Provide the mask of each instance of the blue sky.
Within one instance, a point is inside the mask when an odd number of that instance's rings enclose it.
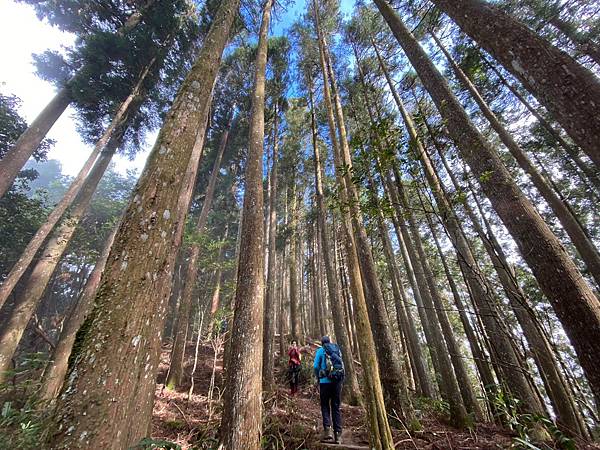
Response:
[[[35,76],[31,53],[41,53],[48,49],[58,50],[73,44],[74,36],[68,33],[64,33],[38,19],[30,6],[10,0],[0,0],[0,42],[4,43],[0,48],[0,60],[4,62],[0,74],[0,90],[4,95],[13,94],[21,98],[22,104],[19,113],[30,123],[54,96],[55,90],[52,85]],[[91,151],[91,147],[81,142],[76,130],[76,123],[72,118],[73,110],[67,110],[51,130],[48,136],[57,142],[48,155],[49,159],[56,159],[61,162],[64,174],[75,176]],[[277,35],[283,35],[299,16],[306,11],[308,0],[290,0],[285,11],[279,10],[273,18],[271,33]],[[115,157],[116,169],[122,173],[129,169],[141,171],[157,133],[153,133],[147,137],[146,151],[140,151],[133,161],[121,156]],[[345,15],[350,13],[356,0],[341,0],[341,9]]]
[[[285,12],[280,10],[274,17],[275,22],[273,23],[272,34],[279,35],[285,34],[285,30],[290,27],[293,22],[302,14],[307,11],[307,5],[312,0],[290,0]],[[355,0],[341,0],[341,10],[344,15],[350,14],[355,4]]]

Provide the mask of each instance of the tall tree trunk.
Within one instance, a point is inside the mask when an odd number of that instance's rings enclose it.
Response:
[[[360,60],[356,46],[353,42],[352,45],[355,57],[360,80],[363,88],[363,95],[366,107],[371,123],[375,125],[375,119],[373,113],[373,109],[368,95],[367,88],[364,75],[361,67]],[[384,151],[381,147],[381,142],[375,136],[371,136],[372,143],[379,148],[380,151]],[[374,183],[370,177],[370,190],[372,193],[376,192]],[[380,167],[378,159],[377,161],[376,159],[378,167]],[[387,235],[387,232],[383,232],[382,235]],[[373,196],[375,201],[377,200],[375,196]],[[378,227],[383,228],[381,224]],[[385,242],[385,236],[382,240]],[[379,221],[381,222],[381,217]],[[392,276],[392,281],[394,278]]]
[[[401,244],[405,247],[416,281],[416,287],[413,291],[430,351],[432,360],[436,373],[436,379],[443,399],[450,405],[450,419],[455,426],[462,427],[467,426],[469,422],[456,377],[452,369],[452,364],[446,348],[427,282],[422,260],[413,244],[415,237],[411,237],[404,219],[398,218],[402,237]],[[406,212],[406,208],[403,204],[402,195],[396,195],[393,191],[393,186],[389,186],[394,204],[401,205]]]
[[[405,214],[408,220],[412,234],[413,242],[422,265],[433,306],[439,322],[450,357],[462,399],[467,411],[472,414],[478,420],[483,419],[483,414],[478,404],[461,355],[462,353],[456,341],[452,327],[445,311],[445,307],[435,281],[433,273],[429,265],[427,256],[424,251],[420,234],[405,192],[400,192],[400,200],[405,210]]]
[[[556,194],[545,178],[540,174],[521,148],[510,134],[504,127],[473,84],[456,63],[436,36],[432,34],[434,41],[447,58],[456,75],[477,103],[484,115],[519,165],[529,177],[542,196],[548,203],[571,240],[596,283],[600,286],[600,254],[583,227],[576,217],[568,204]]]
[[[431,360],[435,373],[439,375],[440,371],[437,355],[434,336],[430,326],[429,320],[425,310],[420,290],[426,284],[421,284],[415,273],[418,268],[413,269],[413,261],[416,262],[416,258],[410,256],[416,253],[409,255],[406,242],[409,237],[405,223],[402,219],[403,215],[400,209],[400,203],[397,191],[394,187],[390,178],[387,174],[383,179],[383,188],[390,204],[394,206],[396,214],[392,215],[392,220],[396,236],[404,264],[405,271],[410,284],[425,337],[426,342],[430,352]],[[436,382],[439,388],[440,378],[436,376]]]
[[[559,14],[555,14],[550,18],[549,23],[568,38],[576,47],[578,52],[588,56],[598,65],[600,65],[600,45],[578,31],[576,25],[567,22],[559,17]]]
[[[474,295],[475,301],[480,304],[479,309],[484,315],[482,319],[486,329],[493,339],[492,343],[494,352],[501,372],[504,376],[506,387],[512,390],[523,403],[524,408],[536,412],[544,412],[542,404],[536,396],[519,366],[519,359],[510,341],[507,333],[503,331],[495,305],[495,301],[490,295],[492,288],[485,281],[461,229],[456,216],[453,212],[442,185],[434,169],[428,154],[419,137],[411,117],[400,99],[398,106],[401,112],[423,168],[428,182],[436,199],[443,223],[447,230],[450,238],[459,255],[459,264]]]
[[[524,25],[492,4],[479,0],[434,0],[433,3],[452,18],[462,29],[491,54],[527,88],[550,112],[572,138],[597,166],[600,166],[600,115],[597,110],[600,103],[600,81],[592,72],[579,64],[565,52],[555,47]],[[383,0],[378,0],[378,5],[383,4]],[[548,67],[554,68],[549,72]]]
[[[380,209],[377,219],[379,231],[382,239],[384,251],[386,256],[389,274],[392,284],[392,290],[399,328],[406,338],[408,352],[411,363],[411,367],[414,372],[414,377],[418,387],[419,394],[426,397],[433,398],[434,394],[429,375],[419,341],[415,325],[413,319],[409,316],[405,307],[407,301],[398,267],[396,263],[391,242],[387,228],[384,221],[382,212]]]
[[[311,284],[313,301],[315,313],[315,327],[313,333],[314,339],[325,334],[320,303],[321,301],[318,290],[317,283],[318,270],[317,267],[317,251],[316,247],[320,232],[317,224],[315,223],[313,227],[313,232],[311,242],[310,262],[311,274]]]
[[[512,308],[522,329],[556,415],[559,426],[569,434],[587,437],[587,431],[581,416],[574,403],[573,393],[569,391],[569,387],[564,376],[560,370],[552,348],[533,311],[529,305],[527,297],[519,285],[514,272],[511,268],[502,249],[486,219],[482,216],[486,225],[487,235],[483,230],[475,214],[466,202],[464,207],[491,260]],[[447,163],[443,159],[447,172],[451,175],[451,179],[456,188],[460,188],[456,179],[448,169]],[[478,202],[476,195],[472,190],[473,199]]]
[[[355,318],[356,316],[355,311],[356,309],[353,305],[353,299],[351,295],[346,268],[345,259],[341,248],[338,244],[338,262],[341,284],[342,294],[346,303],[348,326],[349,337],[351,338],[353,353],[357,359],[360,357],[357,335],[356,322]],[[337,232],[336,234],[336,242],[338,242]]]
[[[52,354],[52,358],[44,372],[42,380],[42,388],[40,392],[40,398],[47,400],[52,400],[56,398],[63,384],[68,367],[68,360],[76,338],[76,334],[93,306],[92,302],[95,298],[106,263],[118,229],[118,225],[111,233],[106,242],[103,250],[97,261],[91,274],[87,281],[83,292],[65,321],[56,346]]]
[[[463,326],[479,371],[484,381],[486,386],[494,384],[494,379],[490,369],[484,358],[484,354],[478,344],[475,334],[467,317],[455,284],[444,259],[442,259],[443,264],[455,301],[457,305]],[[380,53],[378,48],[373,39],[370,40],[374,49],[381,69],[385,77],[390,90],[396,103],[399,107],[403,106],[401,101],[396,91],[386,65]],[[468,406],[470,396],[468,392],[461,392],[466,405]],[[481,411],[475,406],[480,417],[483,417]]]
[[[447,124],[451,136],[463,157],[480,180],[481,187],[518,245],[521,254],[533,272],[542,290],[551,302],[573,345],[596,398],[600,401],[600,367],[597,363],[597,358],[600,353],[600,302],[589,287],[560,243],[529,201],[515,184],[503,163],[485,139],[477,130],[437,69],[397,15],[384,0],[374,0],[400,44],[404,49]]]
[[[369,294],[370,300],[367,304],[371,328],[377,351],[377,356],[388,409],[397,413],[411,427],[420,427],[414,412],[400,364],[397,357],[397,346],[394,341],[390,324],[366,231],[362,222],[362,215],[358,207],[358,194],[351,178],[352,163],[341,102],[338,92],[336,82],[323,35],[316,14],[316,25],[319,41],[321,65],[325,84],[331,83],[331,93],[325,95],[327,109],[335,111],[338,134],[337,145],[333,145],[336,162],[336,176],[340,175],[340,167],[347,167],[340,183],[350,206],[349,214],[356,246],[356,252],[365,291]],[[330,131],[332,137],[332,142],[335,135],[335,128]],[[331,119],[330,124],[335,123]]]
[[[221,432],[223,447],[228,450],[257,450],[261,448],[262,409],[262,370],[264,299],[264,248],[263,171],[265,90],[269,24],[274,0],[265,0],[256,56],[249,134],[249,144],[245,175],[244,202],[241,242],[234,315],[231,341],[230,368],[236,368],[227,372],[226,387],[221,424]]]
[[[69,81],[65,86],[61,88],[47,105],[21,135],[13,146],[4,156],[0,161],[0,199],[6,193],[13,183],[17,175],[41,143],[54,124],[69,106],[73,100],[70,90]],[[148,9],[154,2],[154,0],[148,2],[141,10],[133,13],[115,34],[123,36],[137,26],[142,19],[143,11]]]
[[[274,379],[274,349],[275,319],[274,315],[275,311],[276,283],[276,259],[277,217],[277,191],[278,163],[279,159],[278,148],[278,112],[276,104],[275,109],[273,128],[273,138],[272,165],[270,174],[269,191],[269,213],[268,220],[269,224],[268,245],[267,284],[264,315],[263,352],[263,389],[269,390],[273,387]]]
[[[9,190],[18,174],[38,147],[46,136],[50,129],[71,103],[72,99],[70,88],[67,86],[61,88],[47,105],[21,135],[12,147],[0,161],[0,198]]]
[[[290,239],[288,259],[289,269],[290,310],[291,338],[297,341],[300,337],[299,296],[299,290],[297,274],[298,269],[297,258],[297,254],[298,240],[297,236],[298,224],[298,200],[295,168],[292,177],[291,184],[288,188],[290,203],[290,216],[289,227]]]
[[[586,162],[581,159],[578,149],[566,141],[561,135],[525,97],[522,93],[506,79],[495,65],[487,59],[485,55],[480,52],[481,58],[492,70],[504,86],[506,86],[510,91],[525,107],[560,147],[565,151],[572,161],[581,171],[586,176],[581,180],[584,182],[589,181],[593,185],[590,189],[595,189],[596,193],[600,191],[600,175]]]
[[[458,311],[474,360],[476,366],[483,385],[482,388],[484,393],[488,394],[488,405],[493,412],[493,406],[491,400],[495,390],[493,386],[496,384],[492,369],[476,335],[476,333],[467,315],[467,312],[449,267],[438,238],[435,227],[428,214],[426,215],[427,221],[439,256],[443,265],[444,271],[453,295],[454,302]]]
[[[139,106],[140,98],[142,94],[143,86],[145,80],[157,59],[154,56],[141,73],[137,83],[127,98],[122,102],[104,133],[96,143],[91,154],[63,197],[50,214],[44,223],[36,233],[25,249],[0,288],[0,308],[4,304],[25,272],[29,267],[35,256],[63,215],[76,199],[81,197],[81,192],[88,184],[94,168],[106,161],[105,155],[98,158],[103,151],[106,155],[108,145],[114,145],[121,139],[118,135],[123,133],[128,119]]]
[[[393,88],[392,90],[394,99],[400,111],[414,146],[421,161],[427,177],[442,213],[442,219],[459,257],[459,264],[481,312],[486,329],[494,338],[494,350],[493,355],[497,358],[498,366],[504,375],[507,387],[511,387],[524,404],[524,408],[536,412],[543,412],[543,408],[519,368],[519,361],[510,341],[501,328],[494,305],[495,300],[490,297],[492,290],[486,283],[467,242],[434,173],[411,117],[407,112],[402,101]],[[399,179],[398,171],[395,176]]]
[[[182,384],[184,372],[185,354],[188,332],[189,322],[191,318],[191,313],[194,291],[196,287],[199,269],[198,264],[201,248],[198,243],[193,243],[190,248],[179,308],[177,315],[177,327],[175,331],[175,338],[171,355],[169,374],[165,383],[168,389],[174,389]],[[196,224],[195,231],[200,234],[204,231],[212,205],[217,180],[220,172],[221,162],[227,145],[229,133],[233,119],[233,113],[230,112],[228,123],[223,131],[207,187],[205,198]]]
[[[161,338],[175,259],[180,246],[203,145],[213,86],[232,23],[237,14],[240,0],[225,0],[221,4],[196,62],[182,85],[157,139],[116,236],[92,311],[77,334],[67,382],[58,401],[51,423],[47,447],[51,449],[120,449],[136,445],[148,432],[155,388],[155,377],[160,355]],[[153,258],[147,257],[150,248]]]
[[[343,297],[341,294],[335,268],[335,257],[330,253],[336,249],[331,240],[331,235],[327,223],[327,214],[323,191],[323,170],[317,138],[317,127],[313,102],[312,83],[311,79],[309,89],[311,119],[312,141],[314,161],[315,192],[317,207],[317,218],[320,231],[321,245],[327,280],[327,285],[333,317],[333,323],[336,339],[342,351],[342,354],[346,356],[345,360],[347,392],[346,398],[350,404],[359,405],[363,403],[357,379],[350,341],[344,315]]]
[[[122,130],[114,141],[109,143],[94,165],[79,195],[75,200],[69,215],[55,231],[42,251],[42,256],[35,265],[20,294],[15,301],[15,305],[0,333],[0,383],[4,381],[11,367],[11,360],[30,320],[41,300],[50,280],[78,226],[88,209],[95,191],[113,156],[122,135]]]
[[[325,294],[322,281],[322,276],[318,275],[322,273],[321,266],[322,255],[321,242],[321,228],[319,227],[317,221],[317,235],[315,243],[315,258],[314,262],[315,272],[315,289],[319,311],[321,336],[329,333],[327,317],[325,309]]]
[[[521,370],[518,357],[508,337],[502,328],[496,309],[495,302],[491,295],[493,291],[487,282],[472,253],[469,245],[461,229],[457,218],[453,212],[422,143],[418,135],[412,119],[405,109],[401,100],[398,105],[417,154],[421,162],[428,182],[436,199],[442,220],[452,243],[456,250],[459,257],[458,261],[462,271],[477,303],[486,330],[492,338],[493,353],[506,385],[522,402],[522,407],[526,410],[538,413],[543,413],[544,409],[533,391],[528,381]]]
[[[376,450],[390,450],[394,448],[393,438],[389,425],[383,396],[381,375],[386,376],[385,372],[380,372],[374,339],[365,294],[363,290],[361,273],[358,263],[358,259],[349,221],[349,213],[345,211],[343,221],[345,236],[345,243],[350,275],[349,274],[352,295],[355,300],[357,332],[365,385],[363,392],[367,409],[367,414],[369,425],[370,447]],[[330,135],[334,152],[334,157],[337,167],[340,162],[338,143],[335,128],[335,123],[322,38],[320,33],[318,3],[314,0],[312,3],[316,28],[319,40],[319,48],[320,62],[323,79],[323,87]],[[336,178],[341,190],[342,201],[346,203],[347,195],[345,191],[344,182],[338,169],[336,172]],[[384,383],[391,390],[395,385]],[[404,412],[399,408],[398,413],[402,414]],[[399,364],[396,373],[400,373]],[[400,405],[391,405],[392,409]]]
[[[217,267],[215,275],[215,283],[210,305],[210,316],[212,320],[219,309],[220,305],[220,298],[222,279],[223,270],[222,266],[224,254],[224,247],[226,244],[229,234],[229,224],[227,224],[224,232],[223,239],[223,243],[220,248],[217,258]]]

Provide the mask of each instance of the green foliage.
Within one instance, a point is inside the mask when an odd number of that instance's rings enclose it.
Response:
[[[536,436],[539,436],[540,431],[548,433],[559,447],[566,450],[576,450],[575,442],[567,436],[558,428],[554,422],[544,415],[519,412],[519,405],[520,401],[504,390],[497,387],[494,395],[489,398],[493,405],[496,414],[505,426],[517,434],[513,441],[514,448],[523,448],[535,450],[540,450],[540,447],[536,446]]]
[[[27,123],[19,114],[18,110],[21,104],[21,99],[13,95],[4,95],[0,93],[0,158],[1,160],[13,146],[21,135],[27,128]],[[55,142],[46,138],[35,151],[32,155],[35,161],[40,161],[45,160],[48,151]],[[28,182],[35,179],[37,175],[36,170],[26,169],[21,171],[16,180],[19,188],[26,189]]]
[[[449,404],[445,401],[441,399],[434,399],[426,397],[419,397],[415,399],[415,409],[422,411],[423,416],[427,415],[427,413],[432,414],[439,416],[445,417],[445,418],[449,417],[450,411]]]
[[[140,80],[140,75],[147,72],[136,99],[130,106],[124,127],[118,132],[123,134],[120,149],[133,156],[143,142],[146,132],[157,127],[174,97],[178,87],[190,67],[196,43],[205,30],[201,28],[195,17],[195,6],[185,0],[140,2],[98,2],[104,5],[100,6],[94,2],[82,2],[71,0],[63,0],[54,2],[35,2],[38,14],[64,29],[75,32],[79,35],[74,47],[68,50],[65,55],[49,52],[35,56],[39,76],[61,87],[66,86],[80,120],[78,130],[85,141],[93,144],[99,139],[112,117]],[[138,23],[123,32],[117,33],[131,14],[144,8]]]
[[[485,183],[491,180],[493,173],[492,171],[486,171],[480,175],[479,180],[481,183]]]
[[[47,362],[46,357],[40,353],[33,353],[24,356],[22,362],[9,375],[8,379],[12,381],[0,385],[0,448],[5,449],[13,448],[23,450],[36,450],[41,448],[40,444],[45,426],[48,411],[46,403],[37,396],[41,384],[35,377]]]
[[[186,423],[180,420],[174,419],[170,420],[165,421],[165,426],[175,431],[179,431],[184,429],[187,427]]]
[[[43,198],[30,198],[19,192],[12,190],[4,195],[0,200],[0,280],[4,278],[18,259],[22,251],[38,229],[45,220],[48,213],[47,201]]]
[[[150,450],[154,449],[175,450],[181,450],[181,446],[175,443],[168,441],[160,439],[156,440],[151,438],[143,438],[138,444],[134,446],[129,448],[129,450]]]

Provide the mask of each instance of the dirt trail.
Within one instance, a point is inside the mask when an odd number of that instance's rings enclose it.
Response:
[[[212,402],[208,397],[214,354],[212,348],[205,344],[200,348],[193,395],[188,402],[189,382],[177,391],[170,391],[163,388],[170,348],[164,346],[157,383],[152,432],[153,439],[170,441],[180,445],[183,450],[218,449],[217,435],[220,421],[220,399],[222,383],[222,360],[219,354],[215,372],[216,386]],[[318,394],[315,384],[305,383],[296,396],[291,397],[285,383],[284,367],[280,367],[275,374],[278,383],[276,391],[265,395],[265,414],[263,432],[264,448],[273,449],[318,450],[335,448],[344,449],[368,449],[368,440],[364,412],[361,408],[344,404],[342,410],[344,429],[341,445],[319,443],[322,428]],[[392,430],[397,449],[494,449],[510,447],[512,437],[509,433],[493,425],[486,424],[480,425],[473,431],[456,430],[445,425],[429,413],[423,413],[423,431],[411,434],[396,429]],[[193,363],[191,359],[186,366],[188,377]],[[191,345],[186,354],[193,355],[194,351]],[[305,368],[305,375],[310,374],[310,369]]]

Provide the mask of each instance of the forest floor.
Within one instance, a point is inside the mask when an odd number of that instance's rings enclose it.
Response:
[[[218,449],[217,438],[221,413],[220,409],[223,379],[222,354],[218,355],[215,366],[215,385],[211,401],[209,397],[214,358],[212,345],[204,343],[199,350],[198,363],[194,377],[194,392],[188,400],[189,381],[177,391],[166,390],[163,384],[168,366],[170,347],[164,347],[158,376],[154,410],[152,436],[157,442],[161,440],[177,443],[183,450]],[[329,448],[352,449],[368,449],[368,436],[366,426],[366,418],[362,409],[344,404],[342,410],[344,423],[343,444],[339,446],[320,444],[319,439],[322,427],[317,388],[311,383],[304,384],[298,395],[291,397],[285,384],[283,371],[280,367],[275,375],[279,382],[276,390],[265,398],[265,416],[263,430],[263,448],[274,449],[299,449],[319,450]],[[458,430],[444,424],[432,410],[425,412],[425,408],[421,411],[423,430],[412,434],[396,429],[392,430],[397,449],[494,449],[511,447],[513,437],[508,431],[491,424],[478,424],[474,430]],[[189,380],[193,363],[193,357],[187,362],[186,373]],[[186,354],[193,355],[195,350],[191,345]]]

